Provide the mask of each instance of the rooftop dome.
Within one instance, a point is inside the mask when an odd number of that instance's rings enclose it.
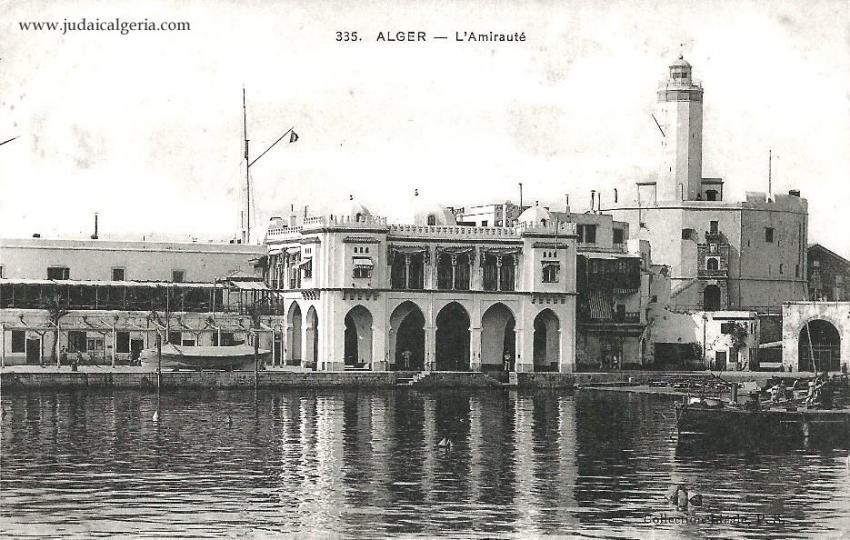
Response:
[[[550,223],[552,219],[550,212],[543,207],[536,204],[527,209],[518,217],[517,221],[520,223],[532,223],[537,225],[542,224],[544,225]]]
[[[354,199],[353,195],[350,195],[347,201],[332,205],[328,213],[336,217],[343,216],[347,216],[357,221],[361,220],[365,220],[366,217],[372,215],[368,208]]]
[[[690,64],[685,60],[684,59],[682,54],[680,54],[678,58],[669,66],[672,67],[685,67],[690,68],[692,64]]]
[[[452,226],[456,225],[456,220],[452,211],[435,201],[422,196],[415,190],[412,206],[413,210],[413,223],[417,225],[437,225]]]

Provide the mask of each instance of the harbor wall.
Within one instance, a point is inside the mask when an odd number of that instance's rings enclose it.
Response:
[[[509,383],[503,384],[481,373],[434,372],[420,384],[408,387],[399,385],[401,379],[410,379],[414,372],[302,372],[262,371],[255,380],[259,388],[390,388],[399,386],[412,389],[471,388],[493,389],[508,388],[531,389],[564,389],[582,385],[619,384],[644,384],[653,379],[683,376],[690,378],[710,377],[710,373],[632,372],[585,373],[513,373]],[[118,388],[156,390],[156,372],[73,372],[67,371],[35,372],[1,371],[0,376],[0,391],[7,392],[62,388],[76,389],[93,388]],[[188,388],[233,389],[253,389],[256,375],[251,371],[228,372],[163,372],[161,376],[161,388],[165,390]],[[723,373],[724,378],[738,380],[761,380],[770,375],[756,372]]]

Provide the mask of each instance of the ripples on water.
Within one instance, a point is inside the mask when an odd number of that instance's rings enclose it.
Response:
[[[152,418],[157,408],[157,395],[135,392],[47,392],[4,395],[0,465],[0,531],[4,536],[57,535],[84,537],[142,533],[148,536],[274,536],[279,534],[375,537],[399,535],[510,536],[579,535],[594,537],[839,537],[850,530],[847,449],[766,448],[676,449],[671,401],[651,396],[592,393],[572,394],[450,391],[433,393],[399,391],[321,392],[292,390],[275,392],[186,392],[161,396],[159,421]],[[705,505],[682,513],[662,498],[670,483],[682,483],[704,495]],[[712,517],[737,515],[747,518],[749,523],[705,524]],[[690,523],[649,523],[650,518],[689,518]],[[780,516],[782,523],[756,523],[757,514]],[[451,453],[435,446],[444,436],[455,442]]]

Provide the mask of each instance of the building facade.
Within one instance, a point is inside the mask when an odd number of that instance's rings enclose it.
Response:
[[[110,364],[126,363],[137,356],[142,349],[152,347],[158,333],[165,341],[187,345],[224,345],[244,342],[257,333],[263,348],[271,348],[276,315],[268,309],[260,265],[265,254],[264,247],[235,244],[124,242],[101,240],[54,240],[33,238],[0,240],[0,262],[4,271],[0,283],[0,361],[3,365],[55,363],[63,348],[71,359],[80,354],[85,361]],[[265,307],[260,330],[252,329],[251,309],[255,305]]]
[[[808,247],[807,258],[809,299],[815,301],[839,302],[850,299],[850,261],[819,244],[814,244]]]
[[[850,310],[850,302],[844,301],[827,302],[823,301],[786,302],[783,306],[782,347],[782,361],[784,370],[797,371],[832,371],[847,370],[850,357],[850,322],[847,315]]]
[[[674,307],[693,310],[746,310],[778,314],[782,302],[807,299],[806,253],[808,216],[806,202],[796,190],[786,194],[748,193],[744,201],[724,201],[723,179],[702,177],[702,112],[703,88],[691,79],[691,65],[680,58],[669,67],[669,78],[658,91],[659,115],[656,119],[662,139],[662,165],[657,181],[637,182],[634,198],[618,200],[617,195],[600,194],[600,207],[614,215],[615,219],[627,222],[632,230],[646,234],[652,245],[655,259],[669,266],[672,290],[671,302]]]
[[[352,201],[350,207],[327,215],[302,218],[294,214],[271,222],[267,234],[268,260],[266,282],[274,292],[275,309],[284,314],[283,347],[285,362],[326,370],[344,369],[482,371],[503,370],[506,360],[513,371],[572,371],[575,365],[576,247],[575,227],[570,224],[523,223],[509,227],[457,226],[453,212],[443,207],[418,208],[410,224],[391,224]]]

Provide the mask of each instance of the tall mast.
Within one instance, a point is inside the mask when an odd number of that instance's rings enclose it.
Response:
[[[768,195],[772,197],[772,149],[769,149],[769,159],[768,182]]]
[[[251,226],[250,215],[250,207],[251,195],[250,191],[249,160],[249,140],[247,136],[247,121],[246,98],[245,88],[243,86],[243,136],[245,145],[244,148],[244,154],[246,165],[246,220],[245,224],[246,234],[243,240],[246,243],[250,243]]]

